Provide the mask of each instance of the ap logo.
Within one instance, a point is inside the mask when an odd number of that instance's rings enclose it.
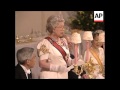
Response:
[[[94,11],[94,22],[103,22],[104,20],[104,12],[102,11]]]

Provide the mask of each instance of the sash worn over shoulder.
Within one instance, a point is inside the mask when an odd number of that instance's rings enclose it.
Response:
[[[63,48],[60,46],[54,41],[49,37],[44,38],[47,39],[57,50],[58,48],[58,50],[62,55],[65,61],[66,62],[67,62],[66,57],[67,55]]]
[[[95,58],[100,66],[102,71],[103,71],[103,65],[98,55],[99,54],[97,54],[91,49],[88,50],[91,52],[91,53]]]

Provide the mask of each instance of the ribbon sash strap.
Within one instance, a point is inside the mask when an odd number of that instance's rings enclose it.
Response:
[[[96,53],[91,49],[89,49],[91,53],[95,58],[100,66],[102,71],[103,71],[103,65],[97,53]]]
[[[58,50],[62,55],[65,61],[66,62],[67,62],[66,57],[67,55],[63,48],[60,46],[49,37],[44,38],[47,39],[57,50],[58,48]]]

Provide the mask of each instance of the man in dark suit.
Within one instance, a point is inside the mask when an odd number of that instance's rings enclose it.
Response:
[[[35,63],[35,56],[36,58],[34,51],[34,49],[29,47],[25,47],[23,48],[18,50],[17,53],[17,57],[18,63],[15,67],[15,79],[32,79],[31,69],[30,71],[30,69],[34,67]]]

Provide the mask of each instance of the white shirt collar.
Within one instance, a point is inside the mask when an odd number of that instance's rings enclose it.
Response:
[[[24,66],[20,64],[21,68],[22,67],[26,74],[30,74],[31,73],[30,69],[28,69]]]

